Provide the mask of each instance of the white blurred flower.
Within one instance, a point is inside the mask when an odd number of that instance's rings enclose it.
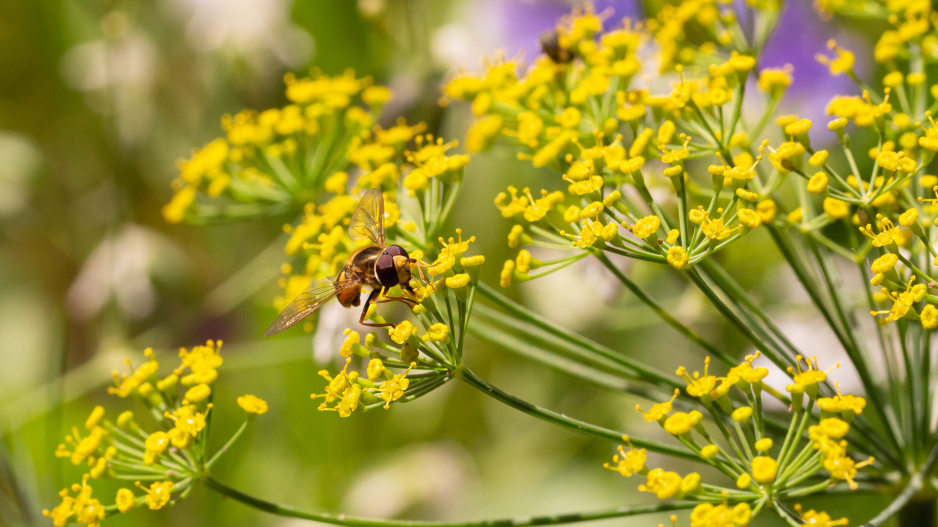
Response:
[[[0,158],[3,162],[0,166],[0,218],[13,215],[23,210],[28,204],[30,180],[35,176],[42,162],[42,155],[32,141],[26,137],[10,132],[0,131]]]
[[[147,137],[150,131],[153,112],[152,92],[158,55],[157,47],[146,34],[130,30],[112,38],[96,40],[74,46],[63,55],[61,70],[66,83],[73,88],[85,93],[87,103],[93,110],[103,114],[115,114],[118,134],[125,143],[135,143]]]
[[[376,517],[396,517],[403,512],[416,507],[429,509],[428,513],[436,517],[446,517],[458,510],[461,500],[455,498],[464,495],[467,485],[467,475],[473,473],[471,458],[461,446],[454,443],[430,443],[414,445],[397,451],[383,463],[379,463],[370,470],[360,475],[347,494],[341,509],[360,515]]]
[[[105,238],[89,255],[68,292],[66,298],[66,305],[72,316],[79,320],[87,320],[101,311],[112,297],[124,315],[130,318],[141,318],[149,314],[155,306],[157,298],[150,276],[157,270],[171,268],[184,258],[173,245],[155,232],[137,225],[127,224],[111,236]]]
[[[292,1],[287,0],[172,0],[171,4],[177,13],[187,21],[185,35],[190,46],[198,52],[206,53],[223,52],[242,56],[256,69],[262,71],[271,67],[271,60],[291,68],[299,67],[307,63],[314,50],[314,42],[309,34],[291,22]]]

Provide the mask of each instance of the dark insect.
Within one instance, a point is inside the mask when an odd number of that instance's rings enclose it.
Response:
[[[570,50],[561,46],[559,42],[559,36],[556,30],[549,30],[541,34],[540,41],[541,47],[543,52],[556,63],[561,64],[570,63],[573,59],[573,55]]]
[[[410,285],[412,268],[419,263],[409,256],[405,249],[397,245],[386,245],[384,230],[384,201],[380,189],[371,189],[366,192],[352,216],[349,227],[349,235],[353,241],[369,238],[374,244],[359,249],[350,254],[343,268],[335,279],[323,279],[314,283],[287,306],[265,332],[266,337],[283,331],[300,321],[335,296],[344,307],[356,307],[361,305],[362,286],[370,286],[372,290],[367,299],[359,320],[362,325],[377,327],[395,327],[393,323],[377,324],[364,320],[370,304],[399,301],[412,306],[417,302],[408,298],[386,296],[391,288],[397,285],[409,293],[415,293]]]

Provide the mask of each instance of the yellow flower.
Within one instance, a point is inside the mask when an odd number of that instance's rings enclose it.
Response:
[[[894,225],[891,220],[878,214],[877,216],[882,226],[882,231],[874,234],[872,225],[868,224],[864,227],[860,227],[860,232],[872,239],[872,245],[875,247],[882,247],[887,246],[895,242],[900,232],[900,227]]]
[[[206,399],[211,393],[211,388],[206,384],[199,384],[194,386],[186,391],[184,398],[190,402],[197,402]]]
[[[926,329],[933,329],[938,327],[938,309],[932,304],[928,304],[923,309],[920,315],[920,319],[923,327]]]
[[[850,425],[841,419],[835,418],[820,419],[819,424],[811,427],[818,433],[825,435],[827,437],[837,439],[843,438],[849,430]]]
[[[750,209],[743,208],[737,211],[737,216],[739,219],[741,224],[751,229],[754,229],[758,227],[762,224],[762,218],[759,213]]]
[[[390,329],[389,331],[391,339],[398,344],[402,344],[406,343],[410,336],[415,334],[417,330],[410,321],[404,320],[395,327]]]
[[[859,463],[844,455],[830,456],[826,458],[823,464],[825,470],[831,473],[833,478],[847,481],[851,489],[857,489],[857,484],[852,480],[859,469],[872,463],[875,459],[871,457],[864,461]]]
[[[828,183],[828,177],[826,173],[819,171],[810,178],[807,185],[808,192],[816,194],[822,193],[827,189]]]
[[[676,436],[686,434],[695,425],[699,423],[702,418],[702,414],[696,410],[689,413],[678,412],[668,417],[664,424],[665,430],[669,433]]]
[[[919,211],[915,208],[910,208],[901,215],[899,219],[899,224],[904,227],[912,227],[916,222],[919,216]]]
[[[695,371],[693,376],[687,374],[686,370],[683,366],[678,369],[676,374],[684,378],[687,383],[687,387],[686,392],[693,397],[709,396],[710,392],[714,389],[717,379],[715,376],[708,375],[708,370],[710,362],[710,357],[705,357],[705,369],[703,375]]]
[[[744,422],[751,418],[753,413],[753,409],[749,406],[745,406],[736,409],[733,411],[731,416],[734,421],[739,422]]]
[[[237,403],[243,410],[249,414],[254,414],[258,415],[266,413],[268,410],[268,406],[265,401],[251,394],[247,394],[237,398]]]
[[[823,202],[823,210],[833,219],[839,219],[847,217],[850,212],[850,207],[848,203],[830,197],[826,197]]]
[[[653,215],[652,216],[648,216],[638,220],[632,228],[632,232],[639,238],[646,238],[654,234],[660,226],[660,220],[657,216]]]
[[[680,475],[675,472],[667,471],[661,468],[657,468],[649,471],[646,478],[646,483],[639,486],[639,490],[645,492],[652,492],[660,499],[665,499],[673,497],[681,488],[682,479]]]
[[[731,508],[726,504],[715,505],[711,503],[702,503],[694,508],[690,516],[690,521],[691,527],[745,527],[749,525],[752,517],[752,512],[750,506],[746,503],[740,503]]]
[[[688,473],[682,480],[681,485],[681,492],[685,494],[689,494],[693,493],[698,489],[702,479],[700,474],[696,472]]]
[[[754,481],[758,483],[765,483],[773,481],[777,475],[778,465],[773,458],[765,456],[755,456],[752,461],[752,472]]]
[[[683,269],[689,261],[689,258],[684,248],[680,246],[673,246],[668,249],[666,258],[668,263],[677,269]]]
[[[132,491],[126,488],[122,488],[118,490],[116,497],[116,505],[119,511],[122,513],[129,511],[135,506],[135,497]]]
[[[766,200],[759,203],[756,208],[762,219],[762,223],[769,223],[774,219],[777,209],[776,205],[773,200]]]
[[[618,454],[613,456],[613,464],[605,463],[604,468],[618,472],[624,477],[629,477],[642,471],[647,457],[647,451],[644,449],[635,449],[631,444],[628,436],[623,436],[624,440],[629,443],[630,449],[626,452],[623,446],[619,445],[618,450]]]
[[[855,396],[850,394],[844,395],[839,392],[839,383],[835,385],[839,393],[833,397],[818,398],[817,404],[823,411],[835,414],[839,414],[843,412],[852,411],[857,415],[861,414],[865,406],[866,402],[864,398]]]
[[[152,510],[158,510],[167,504],[171,498],[171,492],[174,485],[172,481],[165,481],[161,482],[153,482],[148,489],[139,482],[134,483],[148,494],[144,498],[146,505]]]
[[[755,442],[754,446],[756,451],[760,452],[764,452],[768,451],[772,448],[773,444],[773,440],[770,438],[764,438]]]
[[[821,511],[810,510],[806,512],[802,512],[802,508],[800,504],[796,504],[795,508],[804,522],[803,527],[828,527],[847,526],[849,523],[847,518],[843,517],[838,520],[832,520],[828,513]]]
[[[643,414],[646,422],[651,422],[658,421],[668,414],[671,410],[673,401],[680,393],[678,389],[675,389],[674,394],[670,400],[655,404],[647,412],[643,412],[640,405],[636,405],[635,409],[639,412]]]
[[[703,447],[700,452],[701,457],[706,460],[711,460],[716,457],[720,450],[718,445],[710,444]]]
[[[883,274],[893,269],[899,259],[897,255],[892,253],[887,253],[877,258],[871,265],[871,269],[874,273]]]
[[[758,83],[760,89],[767,92],[773,93],[778,93],[784,91],[793,81],[790,68],[782,69],[775,69],[767,68],[760,72]]]
[[[802,355],[796,357],[796,365],[798,369],[798,373],[794,373],[792,369],[788,368],[790,375],[791,373],[795,385],[788,385],[787,389],[791,392],[793,389],[798,392],[805,392],[811,390],[816,392],[817,384],[826,380],[827,378],[826,372],[818,369],[817,360],[815,356],[810,360],[804,360],[808,367],[805,371],[801,369]],[[840,367],[839,363],[834,366],[834,368]]]
[[[458,274],[446,278],[445,281],[446,286],[453,289],[460,288],[466,286],[469,282],[470,278],[468,274],[462,273],[463,274]]]
[[[426,342],[428,341],[441,342],[445,341],[448,337],[450,333],[450,329],[447,325],[440,323],[435,323],[429,327],[426,334],[421,337],[422,340]]]
[[[845,73],[852,72],[855,59],[854,54],[841,47],[837,46],[835,40],[830,40],[827,47],[835,52],[835,58],[831,59],[826,56],[818,54],[816,58],[817,61],[828,66],[831,75],[836,76]]]
[[[145,448],[144,463],[147,465],[152,465],[155,461],[159,454],[163,452],[168,447],[170,443],[169,437],[167,433],[162,431],[151,433],[145,441]]]

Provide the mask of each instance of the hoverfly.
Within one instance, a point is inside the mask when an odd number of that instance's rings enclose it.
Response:
[[[266,337],[283,331],[297,323],[336,296],[344,307],[358,307],[361,303],[362,285],[373,287],[367,299],[359,320],[362,325],[377,327],[395,327],[393,323],[376,324],[364,320],[370,304],[397,301],[413,305],[416,301],[408,298],[386,296],[391,288],[397,285],[409,293],[415,294],[410,284],[413,265],[419,265],[418,261],[410,257],[403,247],[396,245],[386,245],[384,230],[384,202],[381,190],[376,188],[367,191],[352,215],[348,231],[352,241],[368,239],[374,242],[351,253],[344,266],[335,279],[325,278],[314,283],[291,302],[265,332]]]

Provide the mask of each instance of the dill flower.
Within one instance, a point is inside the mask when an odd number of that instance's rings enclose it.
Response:
[[[180,365],[164,377],[160,377],[156,355],[150,347],[144,351],[146,361],[134,368],[129,359],[124,362],[130,370],[129,374],[114,373],[115,386],[107,390],[122,399],[132,396],[143,404],[149,414],[157,418],[156,430],[148,432],[137,422],[132,411],[124,411],[114,420],[108,418],[106,408],[96,406],[84,423],[85,434],[75,427],[56,451],[56,456],[68,458],[72,464],[87,467],[81,483],[62,490],[60,505],[42,512],[57,526],[64,526],[68,521],[96,527],[108,515],[128,512],[142,504],[155,511],[182,499],[218,459],[219,455],[209,456],[206,447],[208,422],[207,417],[215,403],[200,399],[191,401],[188,397],[191,388],[181,393],[187,383],[206,381],[195,386],[206,389],[217,377],[217,368],[222,365],[221,341],[208,341],[205,345],[180,349]],[[112,501],[94,493],[91,481],[111,478],[129,485],[120,487]],[[266,412],[266,402],[252,395],[238,397],[238,404],[254,415]],[[245,430],[243,425],[229,440],[229,444],[237,439]],[[145,486],[140,480],[152,482]],[[185,382],[177,382],[180,375]]]
[[[729,485],[700,480],[698,472],[684,477],[663,468],[645,468],[644,451],[637,451],[625,435],[629,450],[621,446],[612,462],[603,466],[627,477],[637,474],[646,475],[646,482],[638,486],[640,491],[654,492],[659,499],[677,498],[699,502],[691,514],[691,525],[746,525],[763,510],[764,500],[790,495],[800,496],[820,491],[838,481],[846,481],[851,488],[857,488],[854,479],[862,468],[872,463],[872,458],[857,463],[848,453],[847,436],[851,426],[848,421],[829,415],[843,411],[862,411],[861,399],[851,395],[817,399],[811,387],[825,380],[826,373],[817,369],[817,360],[807,361],[808,367],[802,370],[800,365],[790,371],[792,393],[807,393],[823,411],[818,424],[805,428],[814,405],[793,405],[787,432],[780,431],[778,448],[765,423],[772,417],[762,410],[763,379],[768,372],[764,367],[752,366],[758,355],[750,355],[722,378],[710,373],[710,359],[705,360],[705,371],[689,374],[683,366],[676,373],[687,382],[686,395],[700,400],[708,411],[712,427],[702,427],[703,414],[697,411],[669,413],[674,399],[658,405],[645,414],[645,421],[657,421],[686,447],[730,481]],[[724,450],[714,444],[708,428],[718,431],[729,448]],[[737,503],[731,507],[726,501],[730,495]]]

